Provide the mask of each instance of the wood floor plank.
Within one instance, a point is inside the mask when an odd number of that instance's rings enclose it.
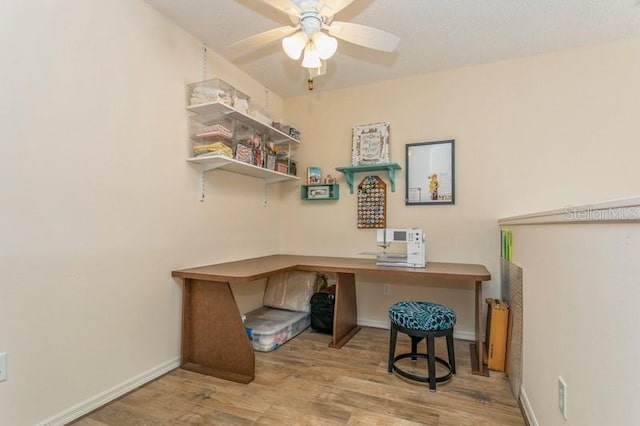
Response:
[[[511,393],[507,379],[503,373],[491,372],[490,377],[472,376],[468,341],[455,340],[457,374],[449,382],[437,384],[437,392],[429,392],[427,384],[411,382],[387,372],[388,330],[364,327],[343,349],[328,348],[330,336],[307,330],[275,351],[267,353],[256,352],[256,379],[248,385],[235,383],[181,369],[177,369],[92,413],[74,424],[81,426],[183,425],[351,425],[520,426],[525,424],[517,402]],[[396,354],[407,352],[410,347],[410,340],[399,334]],[[443,339],[437,339],[436,354],[446,360],[446,346]],[[427,369],[417,362],[416,369]]]

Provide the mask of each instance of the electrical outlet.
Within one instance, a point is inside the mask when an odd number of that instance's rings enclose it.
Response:
[[[7,361],[6,363],[7,357],[6,352],[2,352],[1,354],[0,352],[0,382],[5,381],[7,377],[6,369],[7,367]]]
[[[383,296],[390,296],[391,294],[391,285],[388,283],[383,283]]]
[[[563,378],[560,375],[558,378],[558,403],[559,409],[563,416],[566,421],[567,417],[567,385]]]

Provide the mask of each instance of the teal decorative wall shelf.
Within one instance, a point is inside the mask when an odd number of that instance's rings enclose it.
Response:
[[[339,184],[310,184],[308,185],[301,185],[301,200],[339,200]]]
[[[377,171],[387,171],[391,187],[392,192],[395,192],[395,171],[401,169],[400,165],[396,163],[385,163],[381,164],[358,166],[352,166],[336,167],[336,170],[344,174],[346,182],[349,186],[351,195],[354,193],[354,183],[353,181],[355,173]]]

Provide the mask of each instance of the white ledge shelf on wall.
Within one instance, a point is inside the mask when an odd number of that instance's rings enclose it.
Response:
[[[200,115],[221,114],[227,117],[248,125],[277,144],[287,143],[288,144],[299,145],[300,141],[281,131],[235,109],[234,108],[219,101],[188,106],[187,110],[196,114]]]
[[[287,181],[295,181],[300,179],[296,176],[287,174],[260,167],[246,163],[221,155],[210,155],[212,156],[192,157],[186,161],[200,166],[203,172],[207,172],[213,170],[223,170],[257,178],[264,180],[266,184]]]
[[[296,181],[300,179],[296,176],[287,174],[249,164],[221,155],[210,155],[212,156],[193,157],[186,160],[190,163],[197,165],[201,168],[201,183],[200,200],[204,202],[205,190],[205,173],[214,170],[221,170],[252,177],[260,179],[264,182],[263,205],[267,205],[267,184],[289,181]]]

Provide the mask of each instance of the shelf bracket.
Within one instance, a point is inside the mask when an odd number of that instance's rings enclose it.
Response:
[[[350,192],[352,195],[354,192],[354,174],[359,172],[382,171],[387,171],[388,177],[391,184],[391,188],[392,192],[395,192],[395,171],[401,169],[400,165],[396,163],[385,163],[381,164],[360,166],[354,166],[336,167],[336,170],[344,174],[345,176],[345,180],[349,186]]]
[[[205,172],[203,169],[200,174],[200,202],[204,202],[205,196]]]
[[[266,181],[264,182],[263,199],[263,207],[265,207],[267,206],[268,190],[268,185]]]
[[[395,192],[395,173],[396,169],[390,167],[387,169],[389,178],[391,184],[392,192]]]
[[[347,183],[350,189],[350,193],[353,194],[354,192],[353,183],[354,175],[353,171],[348,170],[343,172],[345,176],[346,183]]]

